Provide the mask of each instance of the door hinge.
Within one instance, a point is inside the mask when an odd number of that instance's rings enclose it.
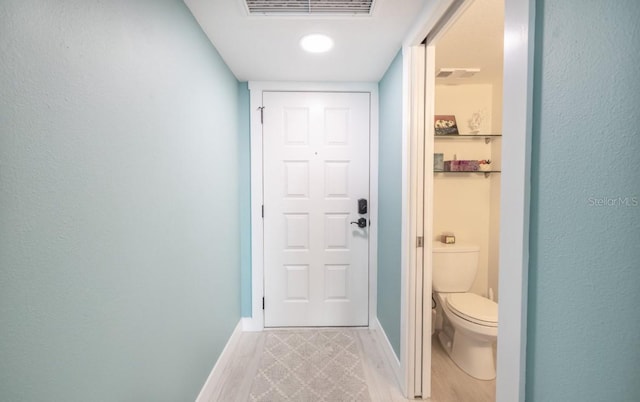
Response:
[[[417,246],[418,248],[423,247],[424,241],[423,237],[422,236],[418,236],[417,239]]]
[[[264,205],[262,205],[261,208],[261,213],[263,219],[264,217]]]
[[[262,124],[263,124],[264,118],[264,108],[265,108],[264,106],[261,106],[257,108],[260,110],[261,117],[260,115],[261,123]]]
[[[263,296],[262,301],[262,308],[264,311],[265,307],[265,299]]]

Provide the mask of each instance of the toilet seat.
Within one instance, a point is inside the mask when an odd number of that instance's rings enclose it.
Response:
[[[463,319],[481,325],[491,327],[497,327],[498,323],[498,304],[484,297],[471,293],[457,293],[449,295],[446,299],[448,306],[451,312]]]

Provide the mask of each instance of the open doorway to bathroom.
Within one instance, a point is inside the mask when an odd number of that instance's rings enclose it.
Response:
[[[433,282],[432,307],[432,337],[424,337],[424,348],[431,347],[431,397],[435,400],[495,401],[495,364],[496,360],[499,256],[503,79],[504,17],[504,0],[474,0],[464,2],[447,24],[427,38],[427,57],[433,68],[427,68],[426,89],[428,106],[425,115],[425,125],[432,124],[434,128],[426,130],[425,149],[433,151],[433,165],[425,164],[425,209],[432,208],[431,228],[433,237],[425,240],[432,242],[432,259],[425,258],[425,263],[432,263]],[[438,275],[441,268],[450,271],[456,267],[436,267],[442,261],[455,261],[459,255],[469,265],[444,284]],[[455,244],[444,245],[445,237]]]
[[[402,266],[402,287],[403,303],[401,334],[402,338],[399,380],[406,395],[433,399],[432,387],[431,324],[432,287],[433,209],[429,199],[433,197],[433,172],[435,96],[435,49],[438,35],[455,22],[459,16],[455,6],[466,6],[474,0],[439,0],[434,3],[433,14],[425,13],[422,20],[408,37],[403,48],[403,112],[407,118],[403,127],[403,160],[406,164],[403,180],[403,198],[406,202],[406,219],[403,223],[402,244],[407,251]],[[502,123],[502,161],[500,207],[501,214],[499,256],[499,294],[499,340],[497,350],[497,377],[495,387],[496,401],[524,401],[526,377],[526,361],[529,218],[530,214],[529,197],[531,182],[530,168],[532,135],[531,120],[533,101],[533,64],[535,28],[535,0],[505,0],[504,17],[504,49]],[[425,45],[425,37],[430,37],[432,41]],[[465,400],[458,395],[451,400]]]

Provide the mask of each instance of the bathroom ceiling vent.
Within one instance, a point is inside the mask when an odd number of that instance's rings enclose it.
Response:
[[[249,14],[254,15],[355,15],[370,15],[372,10],[374,0],[245,0]]]
[[[480,72],[480,68],[442,68],[436,73],[436,78],[444,79],[445,78],[469,78]]]

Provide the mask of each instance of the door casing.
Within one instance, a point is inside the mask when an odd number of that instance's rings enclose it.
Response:
[[[370,122],[370,143],[369,156],[370,170],[369,187],[370,191],[369,214],[371,223],[369,230],[369,327],[375,325],[377,314],[377,238],[378,208],[377,204],[378,194],[378,123],[379,119],[378,104],[378,83],[309,83],[287,82],[268,82],[250,81],[249,84],[250,96],[251,144],[251,214],[252,286],[252,316],[242,319],[244,331],[264,331],[264,316],[262,306],[262,299],[264,295],[264,260],[263,255],[264,245],[262,211],[263,199],[263,165],[262,152],[263,146],[261,117],[262,95],[264,91],[289,92],[360,92],[369,93],[371,97]]]
[[[535,20],[536,0],[505,0],[504,57],[503,84],[503,132],[510,134],[503,136],[500,214],[511,218],[500,220],[500,268],[499,279],[500,298],[499,307],[499,334],[497,366],[496,402],[525,401],[529,227],[530,161],[531,154]],[[402,264],[403,279],[401,286],[403,300],[401,337],[402,341],[400,358],[402,379],[401,386],[406,397],[414,388],[416,324],[414,312],[422,303],[411,289],[411,280],[415,275],[409,261],[414,261],[417,250],[404,241],[411,242],[415,233],[407,223],[414,218],[412,211],[403,216],[403,250],[408,250]],[[403,94],[406,126],[402,133],[408,145],[414,133],[409,123],[414,117],[411,112],[419,101],[412,92],[412,71],[419,63],[413,55],[436,24],[455,0],[438,0],[426,8],[403,42],[404,67]],[[403,149],[403,162],[409,166],[407,172],[417,168],[417,163],[407,149]],[[432,275],[429,259],[425,258],[426,262],[424,276]],[[430,225],[424,222],[424,238],[431,237]],[[413,189],[410,182],[403,197],[411,198]],[[425,175],[432,175],[432,164],[426,162]],[[427,247],[419,252],[430,252],[428,240]],[[408,173],[402,181],[411,181]],[[430,361],[423,362],[424,367],[430,367]],[[431,213],[427,211],[423,216],[428,219]],[[423,320],[430,321],[430,315]],[[474,0],[463,0],[468,3]]]

